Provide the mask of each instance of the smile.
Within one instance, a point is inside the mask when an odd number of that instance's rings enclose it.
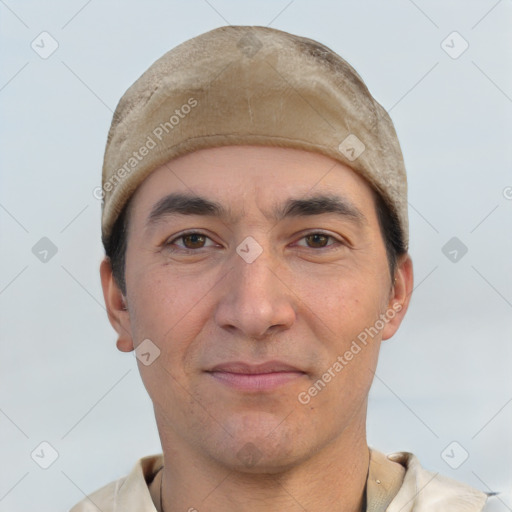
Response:
[[[219,382],[230,387],[241,391],[252,392],[271,391],[305,376],[306,373],[292,366],[276,361],[273,361],[261,364],[250,364],[239,362],[226,363],[218,365],[206,372]]]

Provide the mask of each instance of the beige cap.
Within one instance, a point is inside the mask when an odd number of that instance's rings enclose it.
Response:
[[[399,142],[392,122],[386,111],[371,95],[361,78],[347,62],[327,47],[313,40],[271,28],[255,26],[227,26],[212,30],[187,41],[172,49],[151,65],[121,98],[114,114],[108,137],[104,158],[102,181],[102,237],[106,241],[123,207],[143,180],[153,171],[177,156],[208,147],[246,144],[297,148],[324,154],[349,166],[369,181],[398,217],[405,246],[408,247],[407,185],[405,168]]]

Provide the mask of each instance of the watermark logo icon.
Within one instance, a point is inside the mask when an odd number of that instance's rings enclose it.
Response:
[[[43,469],[47,469],[58,459],[59,455],[56,449],[47,441],[42,441],[31,453],[31,458]]]
[[[461,444],[456,441],[452,441],[441,453],[441,458],[453,469],[457,469],[469,458],[469,454]]]
[[[249,32],[240,38],[237,44],[237,46],[242,53],[246,56],[250,58],[254,57],[259,50],[261,49],[262,45],[261,41],[251,32]]]
[[[245,466],[249,468],[254,467],[261,458],[262,454],[260,450],[252,443],[248,442],[237,452],[237,457]]]
[[[58,49],[59,45],[58,41],[50,34],[46,31],[42,31],[31,43],[31,48],[43,59],[47,59]]]
[[[339,144],[338,149],[349,161],[354,161],[364,152],[366,148],[364,143],[354,134],[350,134]]]
[[[148,366],[152,364],[160,355],[160,350],[157,345],[153,343],[150,339],[144,339],[137,347],[135,350],[135,354],[137,358],[143,365]]]
[[[457,59],[469,48],[469,44],[458,31],[452,31],[441,43],[441,47],[453,60]]]
[[[46,263],[52,259],[58,251],[57,247],[50,239],[46,237],[42,237],[32,248],[32,252],[42,263]]]
[[[256,260],[263,251],[263,249],[257,241],[252,237],[248,236],[237,246],[236,251],[247,263],[251,263]]]
[[[448,259],[454,263],[458,263],[465,255],[468,251],[468,247],[457,237],[453,237],[441,248],[442,252]]]

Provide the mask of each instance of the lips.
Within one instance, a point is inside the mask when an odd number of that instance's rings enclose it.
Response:
[[[286,384],[297,380],[304,377],[306,373],[296,367],[280,361],[268,361],[268,362],[257,364],[251,364],[243,362],[231,362],[219,364],[215,366],[207,372],[212,377],[218,382],[235,389],[239,391],[250,392],[255,392],[272,391]]]
[[[238,374],[264,374],[284,372],[295,372],[304,373],[300,369],[285,363],[278,361],[271,361],[259,364],[250,364],[242,362],[234,362],[224,363],[214,366],[209,372],[224,372]]]

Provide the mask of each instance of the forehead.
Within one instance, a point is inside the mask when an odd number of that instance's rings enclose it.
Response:
[[[281,220],[323,214],[333,214],[340,220],[351,222],[355,226],[376,227],[378,222],[375,211],[374,191],[364,178],[347,166],[327,156],[298,149],[260,146],[227,146],[199,150],[173,160],[151,173],[135,192],[128,208],[130,230],[149,235],[158,224],[174,215],[200,215],[220,219],[224,224],[233,225],[243,222],[254,223],[268,222],[273,225]]]
[[[175,159],[152,172],[138,188],[132,198],[130,209],[136,211],[138,216],[149,217],[159,201],[167,195],[174,193],[211,199],[221,207],[221,214],[233,220],[244,215],[247,209],[254,207],[271,220],[283,213],[287,200],[320,196],[338,199],[358,211],[373,206],[373,191],[369,184],[349,167],[326,156],[297,149],[260,146],[227,146],[199,150]]]

